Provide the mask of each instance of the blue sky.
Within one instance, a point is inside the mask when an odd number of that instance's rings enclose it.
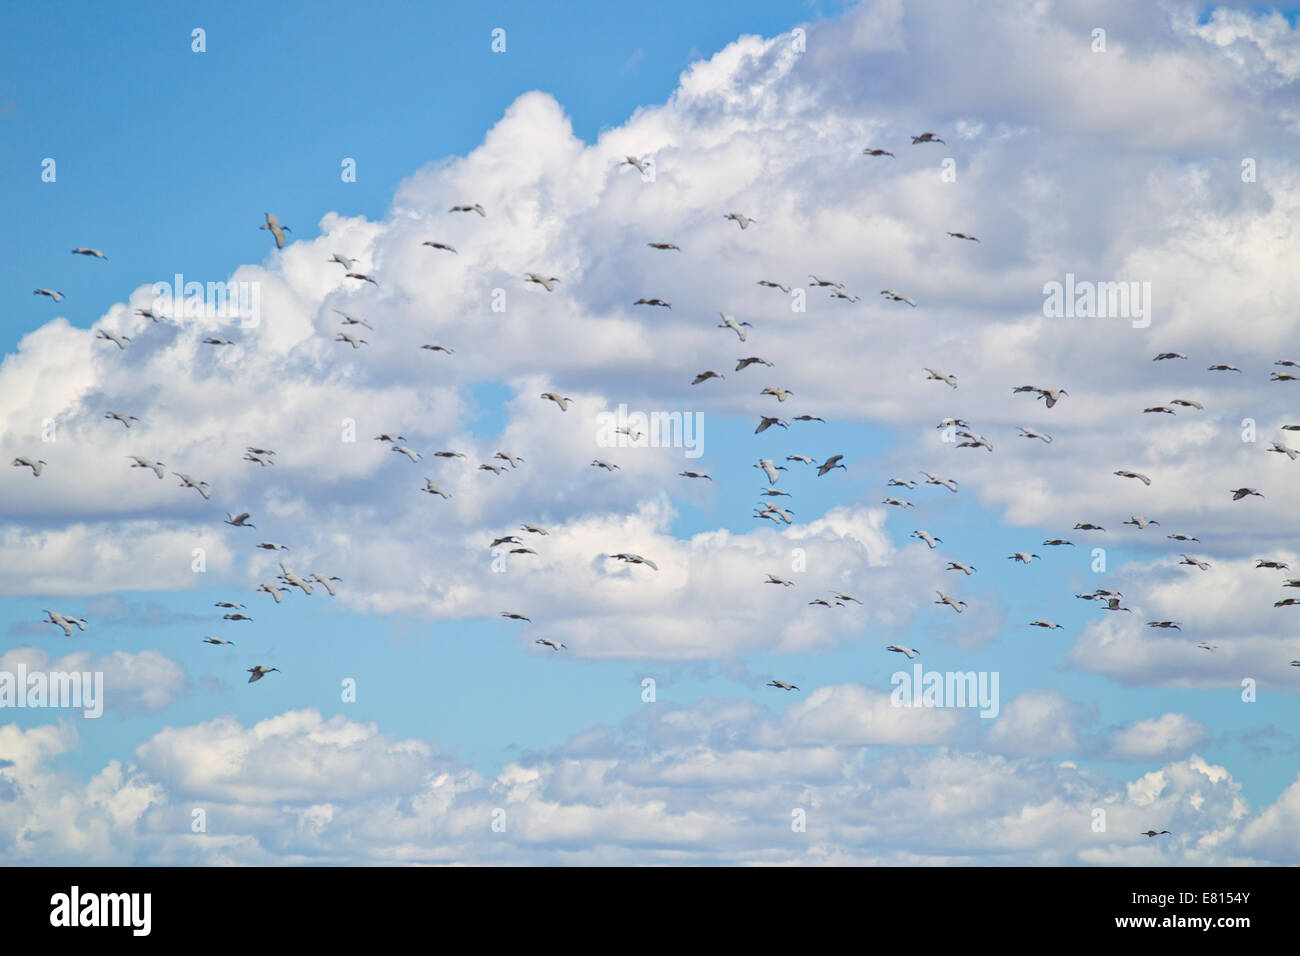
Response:
[[[1241,449],[1239,418],[1258,416],[1264,445],[1295,404],[1264,383],[1271,358],[1300,350],[1284,263],[1297,239],[1275,237],[1300,195],[1284,95],[1296,86],[1294,12],[1199,5],[1192,25],[1232,24],[1237,40],[1218,46],[1159,12],[1099,4],[1114,50],[1089,89],[1062,65],[1035,91],[982,75],[948,102],[936,76],[964,55],[937,5],[920,3],[563,4],[321,4],[245,8],[15,6],[0,42],[0,189],[7,282],[0,292],[0,417],[11,456],[40,448],[34,423],[49,414],[66,430],[39,479],[18,468],[0,477],[6,650],[124,655],[115,707],[44,750],[49,711],[3,713],[36,794],[85,794],[115,760],[148,807],[105,839],[105,862],[334,859],[328,824],[313,844],[275,851],[274,826],[241,830],[254,853],[163,838],[171,810],[204,800],[269,807],[277,785],[219,770],[222,748],[182,761],[172,740],[272,725],[305,710],[365,741],[342,757],[404,766],[414,740],[436,753],[410,779],[467,773],[491,795],[535,771],[559,812],[585,813],[603,797],[566,776],[613,763],[646,807],[658,800],[649,769],[699,757],[727,767],[759,753],[800,754],[772,800],[810,791],[853,816],[822,751],[852,779],[863,759],[891,764],[876,791],[969,758],[1070,805],[1076,764],[1092,787],[1074,810],[1114,798],[1136,815],[1156,805],[1186,836],[1163,858],[1042,837],[1028,854],[994,844],[996,862],[1298,862],[1259,850],[1298,831],[1296,638],[1275,613],[1235,626],[1199,600],[1256,601],[1253,559],[1294,549],[1296,486],[1286,458]],[[212,363],[130,316],[150,284],[176,274],[217,281],[236,273],[264,284],[267,326]],[[862,718],[904,660],[883,646],[917,647],[927,668],[1000,673],[1003,736],[971,712],[919,732]],[[1042,324],[1040,284],[1063,274],[1110,269],[1155,280],[1161,319],[1150,331]],[[705,455],[595,449],[584,427],[617,404],[704,413]],[[401,848],[413,859],[640,862],[637,829],[592,819],[554,845],[591,842],[592,857],[531,855],[546,837],[501,858],[472,842]],[[665,842],[697,861],[773,860],[771,845],[685,826],[714,796],[700,784]],[[759,457],[846,457],[826,478],[794,461],[780,480],[795,527],[755,527]],[[342,576],[339,597],[256,594],[268,566],[258,540],[289,542],[292,567]],[[405,779],[361,796],[317,780],[282,784],[339,819],[425,787]],[[842,278],[864,301],[841,307],[813,289],[808,313],[791,315],[757,277],[799,283],[812,270]],[[520,560],[494,582],[487,542],[524,521],[550,526],[535,574]],[[1027,25],[995,4],[988,51],[1036,29],[1069,56],[1082,20],[1067,11]],[[520,472],[464,478],[430,452],[471,443],[482,459],[507,446],[527,459]],[[212,502],[125,466],[125,453],[150,454],[214,482]],[[563,275],[556,294],[508,284],[512,305],[498,320],[475,295],[525,267]],[[831,837],[807,858],[900,861],[907,850]],[[1267,290],[1261,331],[1225,333],[1222,320],[1246,290]],[[968,416],[997,449],[952,449],[933,426],[944,415]],[[1197,482],[1258,482],[1270,495],[1254,512],[1206,495]],[[597,555],[658,545],[659,573],[632,567],[626,588]],[[1136,612],[1123,624],[1071,595],[1101,586],[1123,590]],[[337,307],[373,318],[368,350],[333,343]],[[328,254],[346,250],[382,277],[376,290],[344,286]],[[217,463],[216,452],[263,442],[280,452],[274,469]],[[1207,397],[1208,419],[1139,414],[1176,393]],[[1213,571],[1169,567],[1179,552],[1164,534],[1188,528]],[[788,572],[790,548],[806,547],[813,565],[787,593],[753,574]],[[1009,391],[1024,378],[1072,390],[1056,411]],[[393,341],[457,341],[457,354],[416,364]],[[1141,757],[1119,745],[1165,718],[1172,742]],[[395,428],[426,458],[377,457],[371,436]],[[962,489],[885,487],[924,468],[959,480]],[[1146,497],[1108,472],[1155,464],[1156,487]],[[459,261],[410,255],[417,236],[455,241]],[[661,181],[642,186],[618,158],[654,153]],[[70,639],[40,620],[46,607],[89,619]],[[755,435],[756,413],[827,417]],[[754,319],[749,342],[714,327],[719,309]],[[672,313],[602,305],[653,293],[674,300]],[[916,153],[906,137],[928,128],[948,134],[944,152]],[[258,227],[267,210],[293,229],[282,253]],[[834,587],[862,596],[865,607],[807,608]],[[124,354],[73,330],[132,329]],[[1185,92],[1164,85],[1171,62],[1209,78]],[[456,484],[453,500],[414,500],[427,476]],[[396,851],[379,837],[337,859],[370,862]],[[1237,360],[1246,379],[1205,378],[1204,360]],[[1240,155],[1259,157],[1256,192],[1234,180]],[[1183,605],[1177,638],[1140,627]],[[212,559],[201,585],[183,569],[200,541]],[[971,602],[963,616],[931,603],[937,585]],[[1223,806],[1242,839],[1214,857]],[[957,391],[916,374],[928,362],[959,374]],[[489,218],[446,216],[448,201],[485,202]],[[221,621],[221,599],[247,603],[252,624]],[[951,187],[928,170],[951,152],[962,173]],[[548,387],[580,400],[568,413],[533,398]],[[129,433],[99,415],[120,406],[144,419]],[[913,292],[920,309],[876,301],[886,286]],[[356,448],[334,438],[339,414],[359,420]],[[1016,437],[1017,423],[1056,432],[1050,447]],[[943,229],[972,229],[985,241],[953,250]],[[1139,533],[1119,523],[1142,508],[1162,525]],[[1014,820],[1023,809],[1003,793],[985,814]],[[648,237],[682,239],[683,254],[645,251]],[[759,219],[743,234],[720,216],[738,207]],[[766,355],[776,367],[732,372],[740,355]],[[1197,354],[1152,368],[1149,355],[1167,347]],[[788,404],[750,394],[766,384],[793,388]],[[252,511],[256,532],[220,524],[236,510]],[[945,539],[932,554],[908,536],[919,527]],[[250,687],[242,674],[255,663],[282,669]],[[1213,670],[1192,651],[1199,639],[1218,643]],[[593,455],[623,462],[612,476],[585,466]],[[1107,545],[1107,574],[1090,570],[1092,545]],[[917,814],[917,832],[944,834],[944,820]],[[893,148],[894,160],[862,160],[863,145]],[[1242,677],[1260,681],[1258,702],[1240,702]],[[937,573],[949,559],[975,564],[978,574]],[[788,54],[792,29],[807,31],[808,53]],[[1115,86],[1143,91],[1121,106],[1104,98]],[[75,245],[104,249],[107,262],[69,255]],[[801,697],[763,686],[775,677],[799,684]],[[339,702],[342,679],[357,679],[357,702]],[[501,609],[532,614],[533,626],[501,620]],[[532,644],[539,635],[567,642],[558,654]],[[880,504],[891,493],[915,502],[906,512]],[[57,183],[41,182],[43,158],[57,161]],[[1026,567],[1006,559],[1021,549],[1044,557]],[[1102,518],[1104,539],[1070,528]],[[357,181],[340,181],[342,159],[356,159]],[[643,678],[657,680],[657,702],[641,701]],[[193,28],[206,30],[206,53],[190,51]],[[728,379],[687,386],[706,367]],[[585,556],[552,563],[547,547]],[[954,834],[952,860],[974,853]],[[698,466],[712,483],[675,477]]]

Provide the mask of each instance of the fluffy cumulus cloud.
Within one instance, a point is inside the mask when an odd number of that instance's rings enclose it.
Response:
[[[918,751],[907,745],[941,740],[947,725],[932,714],[885,713],[860,686],[822,688],[804,707],[768,724],[748,707],[716,704],[658,713],[649,721],[576,739],[550,754],[510,764],[492,778],[465,768],[426,741],[390,739],[373,726],[308,710],[286,712],[246,727],[228,717],[161,731],[138,746],[132,764],[110,763],[85,784],[74,784],[50,766],[77,742],[67,728],[0,728],[0,747],[9,757],[0,770],[0,814],[6,859],[114,863],[139,859],[178,863],[446,863],[451,862],[618,863],[641,862],[746,863],[1001,864],[1005,863],[1150,865],[1179,857],[1190,863],[1217,864],[1278,861],[1283,836],[1296,830],[1295,784],[1268,808],[1250,808],[1227,770],[1192,754],[1124,783],[1036,757],[1011,758],[946,747]],[[1174,831],[1174,840],[1155,846],[1138,835],[1153,826]]]
[[[85,330],[58,318],[32,330],[0,365],[0,454],[45,459],[40,477],[17,467],[0,474],[0,591],[74,598],[128,591],[182,591],[216,579],[249,589],[287,565],[343,578],[338,600],[357,612],[466,620],[516,608],[576,656],[692,661],[874,641],[924,611],[968,648],[993,641],[1003,623],[1003,596],[987,590],[960,619],[930,605],[936,588],[955,587],[937,552],[888,531],[879,487],[892,469],[938,468],[1002,525],[1059,529],[1090,520],[1108,529],[1089,541],[1136,556],[1118,569],[1132,613],[1107,615],[1075,636],[1067,665],[1130,685],[1208,688],[1254,680],[1296,690],[1300,649],[1282,600],[1291,571],[1256,569],[1260,556],[1292,564],[1300,461],[1267,449],[1289,439],[1300,382],[1269,381],[1298,346],[1300,170],[1293,159],[1300,44],[1283,17],[1121,2],[973,5],[875,0],[807,29],[806,53],[785,37],[744,37],[685,71],[673,95],[584,144],[553,97],[532,91],[514,101],[471,153],[413,172],[379,221],[324,212],[317,238],[295,241],[229,277],[259,288],[258,322],[216,314],[144,318],[155,293],[142,285]],[[711,861],[1131,863],[1273,861],[1297,841],[1297,783],[1268,808],[1247,806],[1230,772],[1195,755],[1207,729],[1179,712],[1137,720],[1103,746],[1088,732],[1096,714],[1053,689],[1025,689],[987,731],[951,711],[894,709],[879,690],[844,684],[811,688],[778,719],[718,700],[667,713],[634,730],[595,730],[488,779],[443,756],[435,742],[390,740],[379,727],[294,710],[246,727],[230,717],[159,731],[85,785],[53,767],[77,740],[68,727],[0,728],[0,844],[11,859],[189,862]],[[723,486],[734,446],[722,423],[801,414],[891,430],[898,440],[872,463],[810,421],[743,436],[744,483],[761,457],[788,465],[778,487],[796,491],[793,524],[751,518],[751,499]],[[1080,281],[1149,283],[1145,318],[1046,318],[1043,286],[1070,273]],[[88,662],[114,672],[137,708],[162,709],[188,686],[181,666],[151,652]],[[619,408],[704,416],[699,458],[683,443],[609,441],[601,414]],[[1125,783],[1049,760],[1075,751],[1161,766]],[[796,573],[818,594],[843,590],[864,602],[826,611],[757,581]],[[996,449],[957,448],[934,423],[959,414]],[[791,455],[844,456],[849,469],[817,479]],[[709,515],[717,527],[685,536],[675,531],[682,508]],[[516,532],[537,555],[491,553],[488,542]],[[1069,391],[1054,408],[1011,388],[1027,384]],[[856,303],[807,285],[810,271],[842,282]],[[360,349],[337,340],[342,313],[360,318]],[[1197,620],[1197,641],[1146,622]],[[250,510],[257,530],[223,528],[221,517]],[[349,278],[331,255],[349,256],[376,284]],[[417,464],[374,437],[388,431],[422,458]],[[1177,834],[1160,845],[1130,837],[1151,825]],[[244,460],[246,446],[276,449],[274,466]],[[207,482],[212,499],[180,486],[176,472]],[[658,570],[611,559],[619,551],[650,557]],[[814,512],[797,495],[814,490],[834,500]],[[648,156],[652,176],[617,162],[625,155]],[[486,428],[482,383],[500,384]],[[532,271],[559,278],[553,292],[522,279]],[[957,376],[958,389],[925,378],[927,366]],[[947,144],[909,145],[922,130],[940,131]],[[289,542],[292,552],[249,552],[258,541]],[[734,209],[757,220],[744,231],[722,217]],[[446,212],[458,203],[482,203],[487,216]],[[130,429],[103,417],[108,409],[139,417]],[[100,329],[131,337],[124,350],[95,335]],[[794,392],[786,403],[758,393],[771,384]],[[194,808],[206,809],[207,833],[190,832]],[[742,343],[719,314],[750,323]],[[641,296],[670,300],[671,310],[632,305]],[[917,308],[877,295],[884,288],[911,295]],[[792,810],[807,811],[807,832],[791,832]],[[1051,434],[1051,443],[1020,437],[1018,425]],[[162,480],[128,457],[164,463]],[[1211,567],[1178,565],[1182,547]],[[757,279],[801,287],[793,298]],[[1142,412],[1180,399],[1175,415]],[[706,368],[727,378],[689,384]],[[1241,485],[1266,495],[1231,501]],[[734,369],[748,355],[774,363]]]

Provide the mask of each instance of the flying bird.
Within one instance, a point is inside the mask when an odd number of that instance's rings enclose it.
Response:
[[[724,215],[725,219],[737,222],[741,229],[744,230],[751,224],[757,221],[742,214],[734,212]]]
[[[742,342],[747,340],[747,333],[744,327],[752,327],[748,321],[737,322],[734,316],[719,313],[723,320],[717,327],[722,328],[728,328],[734,331]]]
[[[132,468],[147,468],[153,470],[159,480],[164,477],[165,466],[163,462],[152,462],[140,456],[127,456],[133,461]]]
[[[58,612],[46,610],[47,618],[42,621],[42,623],[49,623],[61,627],[67,637],[72,636],[72,626],[75,625],[80,631],[85,631],[86,627],[86,620],[74,617],[66,616]]]
[[[1137,479],[1142,481],[1148,487],[1151,483],[1151,479],[1146,475],[1127,470],[1116,470],[1113,474],[1117,476]]]
[[[11,466],[30,468],[34,477],[40,477],[43,467],[48,463],[44,460],[38,460],[34,461],[25,457],[18,457],[12,460]]]
[[[250,683],[258,681],[271,672],[278,672],[280,669],[273,667],[268,667],[264,665],[258,665],[247,670],[251,675],[248,681]]]
[[[477,203],[472,205],[457,205],[450,208],[448,212],[476,212],[482,217],[486,217],[486,213],[482,205]]]
[[[73,254],[77,254],[89,257],[94,257],[99,259],[106,260],[106,257],[102,251],[95,249],[83,247],[79,247],[71,250]]]
[[[919,655],[919,651],[915,649],[892,644],[886,646],[885,649],[890,652],[896,652],[904,655],[910,660]]]
[[[58,303],[62,301],[65,296],[60,292],[44,288],[37,288],[33,294],[44,295],[50,298],[55,302]]]
[[[273,236],[277,249],[283,249],[286,241],[284,233],[290,231],[289,227],[282,227],[276,215],[269,213],[265,213],[266,222],[258,229],[269,231]]]
[[[191,488],[198,491],[205,500],[210,498],[210,490],[208,485],[204,482],[198,481],[188,474],[178,473],[173,472],[173,474],[181,479],[180,487]]]
[[[912,136],[912,145],[931,142],[940,143],[946,142],[931,132],[925,132],[917,136]]]
[[[536,272],[528,272],[525,277],[525,281],[529,283],[533,283],[541,285],[548,292],[553,291],[554,285],[560,281],[558,277],[552,276],[548,277]]]

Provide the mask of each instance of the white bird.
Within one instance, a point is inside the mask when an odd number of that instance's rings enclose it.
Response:
[[[381,436],[377,436],[372,440],[377,440],[385,442],[389,442],[406,441],[405,436],[395,435],[388,433],[381,433]]]
[[[1036,438],[1050,444],[1053,440],[1051,436],[1037,431],[1031,428],[1018,427],[1021,436],[1027,438],[1032,439]]]
[[[517,468],[520,463],[524,462],[524,459],[509,453],[498,451],[493,457],[507,462],[511,465],[512,469]]]
[[[313,587],[280,562],[281,573],[280,579],[287,585],[301,589],[305,594],[311,596]]]
[[[793,512],[779,507],[774,504],[768,503],[759,514],[767,514],[774,515],[786,524],[791,524]]]
[[[1039,399],[1046,399],[1046,408],[1053,408],[1058,401],[1060,397],[1068,395],[1068,392],[1063,389],[1036,389]]]
[[[882,290],[880,294],[886,297],[891,301],[901,301],[906,303],[915,308],[918,304],[913,299],[908,296],[904,295],[893,290]]]
[[[748,225],[757,221],[742,214],[734,212],[732,212],[725,215],[725,219],[737,222],[742,230],[746,229]]]
[[[102,251],[95,249],[83,247],[73,248],[72,253],[106,260],[106,257]]]
[[[1183,564],[1192,566],[1196,566],[1203,571],[1207,570],[1210,566],[1208,562],[1202,561],[1192,556],[1182,554],[1179,564]]]
[[[1113,474],[1120,477],[1133,478],[1140,480],[1148,487],[1151,483],[1151,479],[1147,476],[1143,474],[1121,469],[1122,470],[1116,470]]]
[[[794,582],[778,577],[769,573],[767,579],[764,583],[781,585],[785,587],[790,587],[794,586]]]
[[[62,628],[66,636],[70,637],[72,634],[72,625],[76,625],[83,632],[86,628],[86,621],[83,619],[66,616],[54,611],[46,610],[45,613],[49,616],[42,622],[54,624]]]
[[[1030,626],[1035,626],[1047,629],[1051,629],[1055,628],[1059,629],[1063,629],[1062,625],[1046,621],[1038,620],[1036,621],[1030,622]]]
[[[504,470],[502,467],[493,465],[488,463],[481,463],[477,470],[482,470],[489,471],[498,477]]]
[[[342,311],[335,309],[335,312],[343,317],[341,324],[348,325],[359,325],[372,330],[374,328],[365,320]]]
[[[746,321],[737,322],[734,317],[720,312],[719,314],[723,320],[717,327],[722,328],[728,328],[734,331],[742,342],[747,340],[747,333],[743,327],[752,327],[750,323]]]
[[[291,231],[288,227],[282,227],[276,215],[269,213],[265,213],[266,223],[259,227],[259,229],[269,231],[273,235],[277,249],[282,249],[286,243],[284,232]]]
[[[591,462],[590,467],[598,467],[610,472],[621,469],[618,465],[609,463],[599,459],[596,459]]]
[[[943,540],[933,536],[927,531],[923,530],[915,530],[910,536],[923,541],[927,544],[930,549],[934,549],[937,543]]]
[[[234,645],[233,641],[211,636],[208,636],[202,639],[202,642],[214,645]]]
[[[349,272],[344,275],[348,278],[355,279],[373,284],[378,285],[377,281],[371,275],[360,272]]]
[[[932,132],[924,132],[918,136],[912,136],[912,145],[924,143],[944,143],[946,144],[944,140],[938,137]]]
[[[274,584],[262,583],[255,590],[270,594],[274,599],[277,604],[281,603],[283,594],[283,589]]]
[[[223,608],[236,609],[244,609],[245,606],[240,603],[227,601],[219,601],[214,603],[214,606]]]
[[[258,665],[247,670],[250,674],[249,683],[258,681],[271,672],[279,672],[278,668],[262,665]]]
[[[228,518],[223,522],[235,527],[243,527],[252,528],[256,526],[248,522],[250,515],[249,513],[242,513],[235,515],[228,513]]]
[[[162,321],[165,316],[155,312],[151,309],[144,308],[134,310],[134,314],[151,319],[153,322],[158,323]]]
[[[648,167],[644,160],[628,154],[618,165],[630,165],[637,169],[638,172],[643,174],[646,173]]]
[[[739,359],[735,371],[740,371],[752,364],[761,364],[768,367],[773,367],[773,363],[759,357],[748,357]]]
[[[256,545],[257,548],[265,550],[289,550],[288,547],[278,543],[272,542],[263,542]]]
[[[535,641],[535,643],[552,648],[551,649],[555,651],[567,647],[564,643],[544,638],[540,638]]]
[[[1142,531],[1151,524],[1159,525],[1158,521],[1140,516],[1131,516],[1129,520],[1122,522],[1124,524],[1131,524],[1136,526]]]
[[[789,421],[778,417],[760,416],[760,422],[755,430],[755,434],[762,433],[774,425],[785,428],[789,427]]]
[[[526,282],[533,283],[541,285],[549,292],[553,291],[554,284],[560,282],[559,278],[554,276],[548,277],[538,273],[532,272],[526,274]]]
[[[431,479],[426,478],[426,483],[422,491],[431,494],[439,495],[445,499],[449,499],[451,495],[441,489],[433,483]]]
[[[309,580],[319,582],[331,597],[335,596],[336,591],[332,583],[341,581],[341,578],[334,576],[326,576],[318,572],[311,574]]]
[[[940,485],[948,488],[951,492],[956,493],[958,490],[956,481],[951,479],[945,479],[925,471],[919,472],[926,476],[926,484]]]
[[[569,404],[573,402],[573,398],[564,397],[552,392],[546,392],[539,395],[543,399],[553,401],[559,406],[562,411],[567,411]]]
[[[1102,607],[1102,610],[1111,611],[1122,611],[1131,613],[1131,609],[1120,606],[1120,599],[1117,597],[1113,597],[1108,599]]]
[[[944,570],[958,570],[963,572],[968,576],[976,570],[973,566],[970,566],[961,562],[951,561]]]
[[[1039,555],[1023,552],[1017,552],[1007,558],[1021,563],[1029,564],[1035,558],[1041,559]]]
[[[486,213],[482,205],[477,203],[472,205],[457,205],[450,208],[448,212],[476,212],[482,217],[486,217]]]
[[[129,336],[122,335],[108,331],[104,329],[98,329],[96,337],[100,339],[113,342],[120,349],[125,349],[127,343],[131,340]]]
[[[761,459],[754,467],[760,468],[768,478],[770,484],[775,485],[780,477],[778,472],[782,470],[788,470],[783,466],[775,466],[771,459]]]
[[[928,367],[922,370],[928,372],[927,380],[936,380],[941,381],[949,385],[954,389],[958,387],[956,377],[950,374],[945,374]]]
[[[864,603],[861,600],[851,595],[835,591],[831,591],[832,595],[840,602],[846,602],[851,601],[861,605]]]
[[[139,456],[127,456],[133,461],[132,468],[147,468],[153,470],[159,479],[164,478],[165,464],[160,462],[151,462],[144,458]]]
[[[770,395],[777,398],[779,402],[784,403],[794,392],[774,387],[766,387],[758,394],[763,395]]]
[[[839,282],[815,275],[810,274],[809,277],[813,286],[818,287],[824,287],[843,288],[845,284]]]
[[[1174,359],[1182,359],[1186,361],[1187,357],[1185,354],[1174,352],[1163,352],[1155,356],[1152,361],[1158,361]]]
[[[764,685],[788,691],[800,689],[797,686],[781,680],[774,679],[766,685]]]
[[[60,292],[43,288],[35,289],[33,294],[44,295],[49,297],[57,303],[62,301],[64,295]]]
[[[1290,448],[1284,443],[1273,442],[1267,451],[1285,454],[1292,461],[1296,460],[1297,456],[1300,455],[1300,451]]]
[[[541,528],[531,524],[521,524],[521,529],[528,533],[533,533],[545,536],[549,534],[547,531]]]
[[[47,462],[43,460],[38,460],[34,461],[25,457],[17,457],[11,462],[12,466],[21,467],[26,467],[31,469],[34,477],[39,477],[43,469]]]
[[[360,339],[350,334],[340,332],[336,337],[335,341],[345,342],[351,345],[355,349],[359,349],[364,344],[368,344],[367,340]]]
[[[409,458],[412,462],[420,462],[422,455],[403,445],[392,444],[390,450],[404,455]]]
[[[350,258],[334,252],[328,261],[332,263],[336,263],[341,265],[345,268],[345,272],[352,271],[354,264],[360,261],[360,259]]]
[[[768,280],[757,280],[757,284],[770,288],[775,288],[787,294],[791,291],[790,287],[780,283]]]
[[[909,507],[915,507],[910,501],[891,497],[887,497],[882,503],[887,505],[896,506],[904,508]]]
[[[181,487],[192,488],[198,491],[205,500],[210,498],[210,493],[209,486],[204,482],[198,481],[188,474],[178,473],[173,472],[173,474],[181,479]]]
[[[643,564],[649,567],[653,570],[658,570],[657,564],[649,559],[643,557],[632,553],[619,553],[608,556],[627,563],[636,564]]]
[[[885,647],[887,651],[900,653],[904,655],[910,660],[919,655],[919,651],[915,649],[892,644]]]

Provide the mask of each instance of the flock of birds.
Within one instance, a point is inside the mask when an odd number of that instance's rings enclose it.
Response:
[[[842,453],[821,460],[790,453],[782,464],[765,457],[753,464],[768,480],[752,516],[781,526],[793,523],[795,510],[776,504],[773,499],[792,496],[777,487],[783,472],[796,465],[815,469],[818,478],[847,467]],[[315,572],[303,579],[281,561],[279,576],[255,588],[280,604],[286,592],[295,589],[310,597],[316,585],[333,597],[339,577]],[[960,418],[945,418],[935,427],[950,431],[956,448],[994,450],[993,443]],[[369,344],[358,329],[375,330],[366,319],[336,309],[343,327],[334,340],[357,350]],[[958,494],[957,480],[924,470],[922,480],[893,477],[886,488],[914,490],[920,483]],[[778,414],[760,416],[755,435],[773,428],[788,430],[795,423],[826,423],[824,418],[806,412],[786,418]],[[1102,611],[1131,613],[1121,592],[1099,588],[1074,597],[1097,602]],[[1050,410],[1070,394],[1065,388],[1017,385],[1011,394],[1032,394]],[[336,252],[329,261],[343,267],[345,278],[378,287],[378,278],[358,268],[359,260]],[[861,299],[834,279],[811,273],[809,286],[829,290],[830,298],[856,304]],[[520,468],[525,459],[499,450],[490,462],[479,463],[478,469],[497,475]],[[1202,402],[1177,397],[1165,405],[1144,408],[1143,414],[1177,415],[1181,411],[1204,411]],[[505,534],[489,542],[489,551],[507,547],[510,555],[537,555],[518,534]],[[61,628],[67,636],[88,626],[85,619],[47,609],[45,622]],[[721,311],[717,327],[732,332],[739,343],[748,343],[753,325]],[[401,434],[382,433],[374,438],[415,464],[425,457],[405,444]],[[835,590],[807,604],[828,609],[863,603],[858,597]],[[1300,381],[1300,362],[1279,359],[1269,380],[1277,382]],[[284,249],[290,229],[269,212],[261,229],[271,233],[277,249]],[[249,444],[243,459],[263,467],[275,464],[276,451]],[[658,572],[655,561],[628,551],[609,554],[608,559]],[[241,602],[217,601],[226,622],[252,622]],[[563,280],[540,272],[528,272],[522,280],[551,294]],[[181,487],[194,490],[206,500],[212,495],[208,484],[187,473],[175,471]],[[772,398],[779,409],[796,396],[792,390],[767,384],[757,394]],[[770,370],[775,363],[755,354],[737,358],[732,375],[756,366]],[[130,455],[131,467],[150,470],[161,480],[168,466],[149,457]],[[939,589],[934,602],[959,614],[967,609],[967,602]],[[12,463],[39,478],[48,462],[34,457],[16,457]],[[958,389],[957,375],[925,367],[925,379]],[[126,335],[100,328],[97,338],[125,350],[132,340]],[[1020,426],[1017,437],[1051,444],[1054,437],[1038,428]],[[918,308],[916,299],[891,288],[879,291],[884,300]],[[657,296],[642,296],[631,303],[636,307],[672,309],[672,302]],[[140,419],[121,411],[107,410],[103,417],[130,430]],[[248,512],[228,513],[224,523],[236,529],[254,529]],[[566,413],[574,399],[549,390],[539,396]],[[910,534],[933,551],[944,539],[920,527]],[[1234,502],[1264,496],[1257,488],[1244,486],[1226,491]],[[694,375],[691,386],[727,378],[723,372],[708,368]],[[759,221],[734,210],[723,217],[745,231]],[[1114,476],[1152,486],[1151,477],[1130,469],[1116,469]],[[1161,522],[1138,514],[1121,523],[1145,531]],[[1295,461],[1300,451],[1289,447],[1283,437],[1267,449]],[[421,491],[447,500],[452,495],[427,476]],[[543,527],[525,522],[519,530],[534,542],[549,534]],[[902,510],[915,507],[913,502],[890,492],[882,504]],[[944,568],[970,577],[978,568],[954,558]],[[436,252],[457,255],[459,251],[448,242],[429,240],[422,244]],[[1035,552],[1017,551],[1006,559],[1025,565],[1043,558]],[[1183,552],[1179,563],[1207,571],[1211,565],[1205,560]],[[1255,567],[1272,571],[1289,571],[1284,562],[1260,557]],[[915,648],[890,643],[884,650],[913,659],[921,653]],[[1104,526],[1084,520],[1071,529],[1089,534],[1106,534]],[[448,212],[489,215],[480,203],[453,206]],[[248,670],[250,684],[279,669],[258,664]],[[790,295],[793,285],[764,278],[756,284]],[[653,240],[646,245],[657,252],[681,252],[679,244]],[[504,609],[499,616],[513,622],[532,623],[529,615]],[[1146,622],[1150,628],[1182,630],[1180,621],[1160,620]],[[1210,373],[1242,373],[1238,367],[1217,362],[1206,367]],[[645,173],[647,161],[629,155],[619,163]],[[796,582],[769,573],[764,583],[792,589]],[[912,145],[945,142],[931,132],[912,137]],[[466,454],[453,450],[433,451],[433,458],[466,460]],[[979,238],[961,230],[945,234],[956,241],[979,243]],[[684,470],[679,475],[689,480],[713,480],[706,471]],[[790,692],[800,688],[786,680],[774,679],[765,686]],[[102,260],[107,258],[101,250],[79,247],[72,253]],[[567,645],[549,638],[540,638],[534,643],[558,652]],[[160,323],[168,318],[149,309],[136,309],[136,314]],[[422,349],[452,355],[455,349],[439,343],[427,343]],[[1035,619],[1026,626],[1062,630],[1061,623]],[[1178,543],[1199,542],[1197,537],[1173,532],[1165,537]],[[893,157],[895,153],[875,147],[862,150],[867,157]],[[1068,538],[1044,539],[1043,547],[1075,546]],[[59,303],[65,297],[57,290],[42,288],[34,291]],[[231,340],[213,336],[201,340],[212,347],[232,346]],[[590,465],[612,473],[620,466],[597,458]],[[1182,353],[1162,352],[1153,361],[1187,360]],[[255,546],[261,550],[288,551],[286,545],[268,541]],[[229,639],[207,635],[202,642],[213,645],[233,645]],[[1280,598],[1274,607],[1300,606],[1300,598]],[[642,436],[627,425],[617,430],[634,440]],[[1300,588],[1300,578],[1286,578],[1281,587]],[[1202,641],[1196,647],[1212,653],[1218,646]],[[1150,830],[1141,834],[1151,838],[1170,832]],[[1284,431],[1300,431],[1300,425],[1285,425]]]

